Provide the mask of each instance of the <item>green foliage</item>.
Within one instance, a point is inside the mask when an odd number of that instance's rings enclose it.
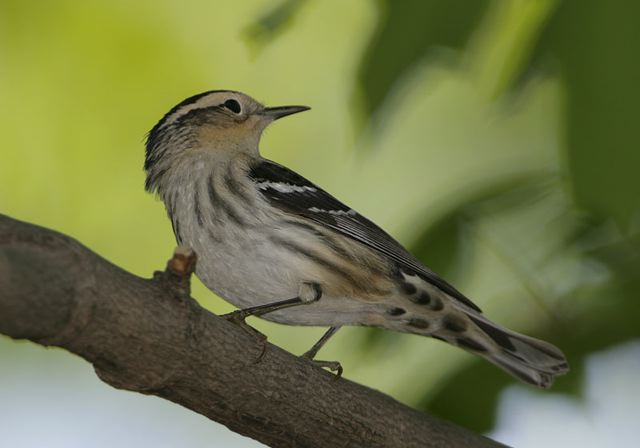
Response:
[[[484,0],[470,2],[462,0],[443,1],[439,0],[412,0],[400,1],[380,0],[378,4],[379,10],[379,18],[377,28],[363,56],[358,72],[358,82],[362,89],[361,96],[366,112],[372,116],[382,106],[391,89],[423,59],[439,48],[452,48],[460,51],[466,43],[478,23],[489,2]]]
[[[636,117],[640,94],[637,84],[640,77],[640,60],[637,56],[640,48],[640,35],[638,31],[640,4],[621,0],[602,2],[596,0],[576,1],[563,1],[545,29],[533,57],[538,66],[554,64],[562,78],[566,93],[566,162],[572,190],[577,205],[603,221],[613,219],[623,232],[628,233],[633,225],[637,231],[640,208],[640,184],[637,179],[637,170],[640,165],[640,153],[637,149],[640,138]]]

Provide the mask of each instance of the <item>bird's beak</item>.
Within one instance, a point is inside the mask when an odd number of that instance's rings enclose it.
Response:
[[[270,107],[264,108],[262,114],[267,117],[269,117],[273,120],[275,120],[297,113],[306,111],[310,109],[310,107],[304,106],[280,106],[278,107]]]

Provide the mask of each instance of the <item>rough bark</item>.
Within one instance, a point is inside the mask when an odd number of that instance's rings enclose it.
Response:
[[[254,334],[203,309],[189,296],[188,279],[191,259],[176,255],[165,270],[150,279],[137,277],[108,262],[71,238],[56,232],[0,215],[0,333],[16,339],[27,339],[43,345],[61,347],[91,362],[98,376],[105,382],[117,388],[155,395],[172,401],[225,425],[234,431],[275,447],[494,447],[502,445],[457,426],[409,408],[381,393],[333,375],[304,360],[263,341]]]

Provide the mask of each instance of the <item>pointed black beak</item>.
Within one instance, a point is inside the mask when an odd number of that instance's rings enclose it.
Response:
[[[310,109],[310,107],[304,106],[281,106],[279,107],[268,107],[263,110],[262,114],[268,117],[271,117],[272,120],[276,120],[293,114],[306,111]]]

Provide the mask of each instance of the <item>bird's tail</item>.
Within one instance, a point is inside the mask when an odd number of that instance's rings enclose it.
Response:
[[[549,343],[505,329],[474,312],[470,311],[464,314],[474,323],[477,331],[472,332],[479,343],[479,347],[459,346],[480,355],[517,378],[528,383],[544,388],[550,387],[556,376],[566,374],[570,368],[563,353],[556,347]]]
[[[550,387],[557,376],[567,373],[569,368],[566,358],[558,348],[546,342],[511,331],[492,322],[482,315],[480,309],[452,287],[435,277],[428,281],[418,276],[402,272],[404,284],[401,285],[402,293],[397,302],[398,307],[389,309],[388,314],[393,317],[385,319],[385,327],[405,332],[433,337],[457,346],[486,359],[522,381],[544,388]],[[441,283],[437,288],[431,283],[436,280]],[[407,298],[414,304],[407,307]]]

